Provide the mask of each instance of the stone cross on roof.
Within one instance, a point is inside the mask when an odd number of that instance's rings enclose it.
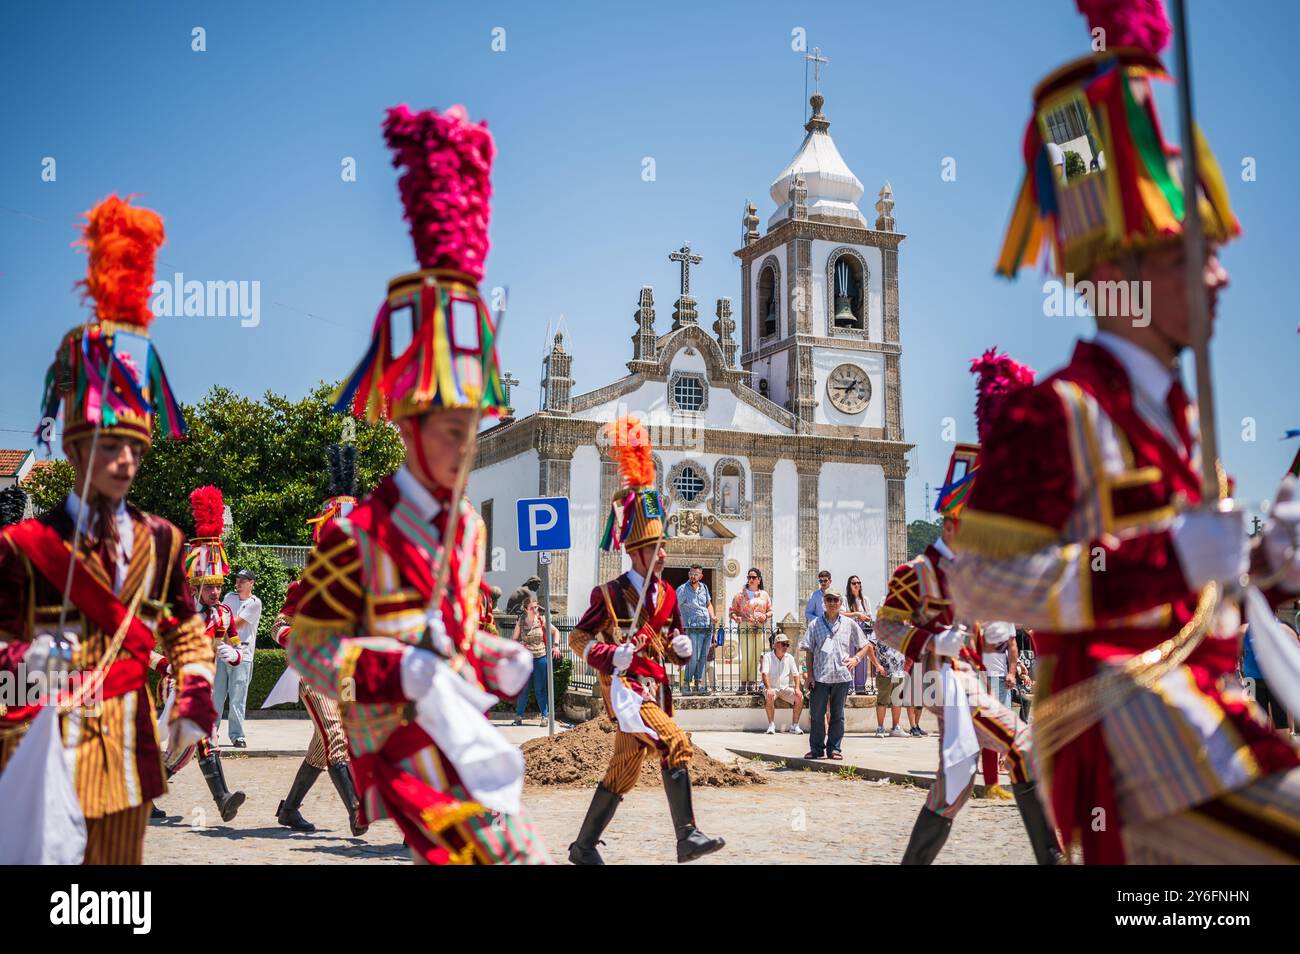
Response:
[[[701,256],[691,254],[688,241],[677,251],[669,255],[670,260],[680,263],[681,272],[680,293],[682,297],[689,297],[689,269],[692,264],[698,265],[703,261]]]
[[[812,54],[805,54],[805,59],[814,63],[814,84],[815,90],[820,91],[820,67],[825,64],[829,63],[829,58],[821,55],[820,47],[814,47]]]

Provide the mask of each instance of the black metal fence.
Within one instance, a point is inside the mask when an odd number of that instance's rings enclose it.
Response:
[[[762,654],[771,649],[776,628],[732,624],[694,635],[697,643],[703,647],[704,663],[699,666],[668,664],[667,669],[675,694],[744,694],[756,691],[762,686],[760,667]],[[552,621],[561,634],[560,641],[563,653],[571,659],[573,668],[569,686],[575,689],[592,690],[596,683],[596,672],[569,648],[569,635],[578,622],[576,617],[553,617]],[[791,651],[796,653],[799,634],[791,633]]]

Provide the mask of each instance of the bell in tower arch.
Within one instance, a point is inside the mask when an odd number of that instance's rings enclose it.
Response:
[[[834,268],[835,282],[835,307],[833,322],[836,327],[861,327],[861,318],[855,311],[854,304],[860,297],[858,280],[847,256],[840,258]]]

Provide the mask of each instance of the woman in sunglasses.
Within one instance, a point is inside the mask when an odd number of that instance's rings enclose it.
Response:
[[[730,619],[739,626],[739,638],[740,692],[756,691],[758,687],[758,665],[772,612],[772,601],[765,589],[761,572],[758,568],[751,568],[746,575],[746,585],[733,599],[729,613]]]
[[[872,608],[870,600],[863,595],[860,578],[853,574],[848,580],[843,613],[857,622],[864,633],[871,633]],[[855,668],[851,694],[865,693],[870,666],[862,666]]]

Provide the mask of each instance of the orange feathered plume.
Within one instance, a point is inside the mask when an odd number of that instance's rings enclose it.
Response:
[[[655,468],[652,454],[653,450],[647,430],[639,419],[628,414],[618,418],[607,427],[610,455],[618,465],[625,487],[642,487],[655,485]]]
[[[93,298],[96,304],[96,315],[100,320],[120,322],[147,327],[153,318],[149,302],[155,271],[156,250],[165,242],[162,218],[155,211],[130,205],[130,200],[111,195],[85,214],[87,222],[83,229],[83,239],[76,243],[87,247],[90,258],[86,280],[78,284],[84,287],[83,298]]]
[[[195,524],[194,538],[220,538],[224,528],[224,502],[221,490],[214,486],[208,485],[195,489],[189,497]]]

